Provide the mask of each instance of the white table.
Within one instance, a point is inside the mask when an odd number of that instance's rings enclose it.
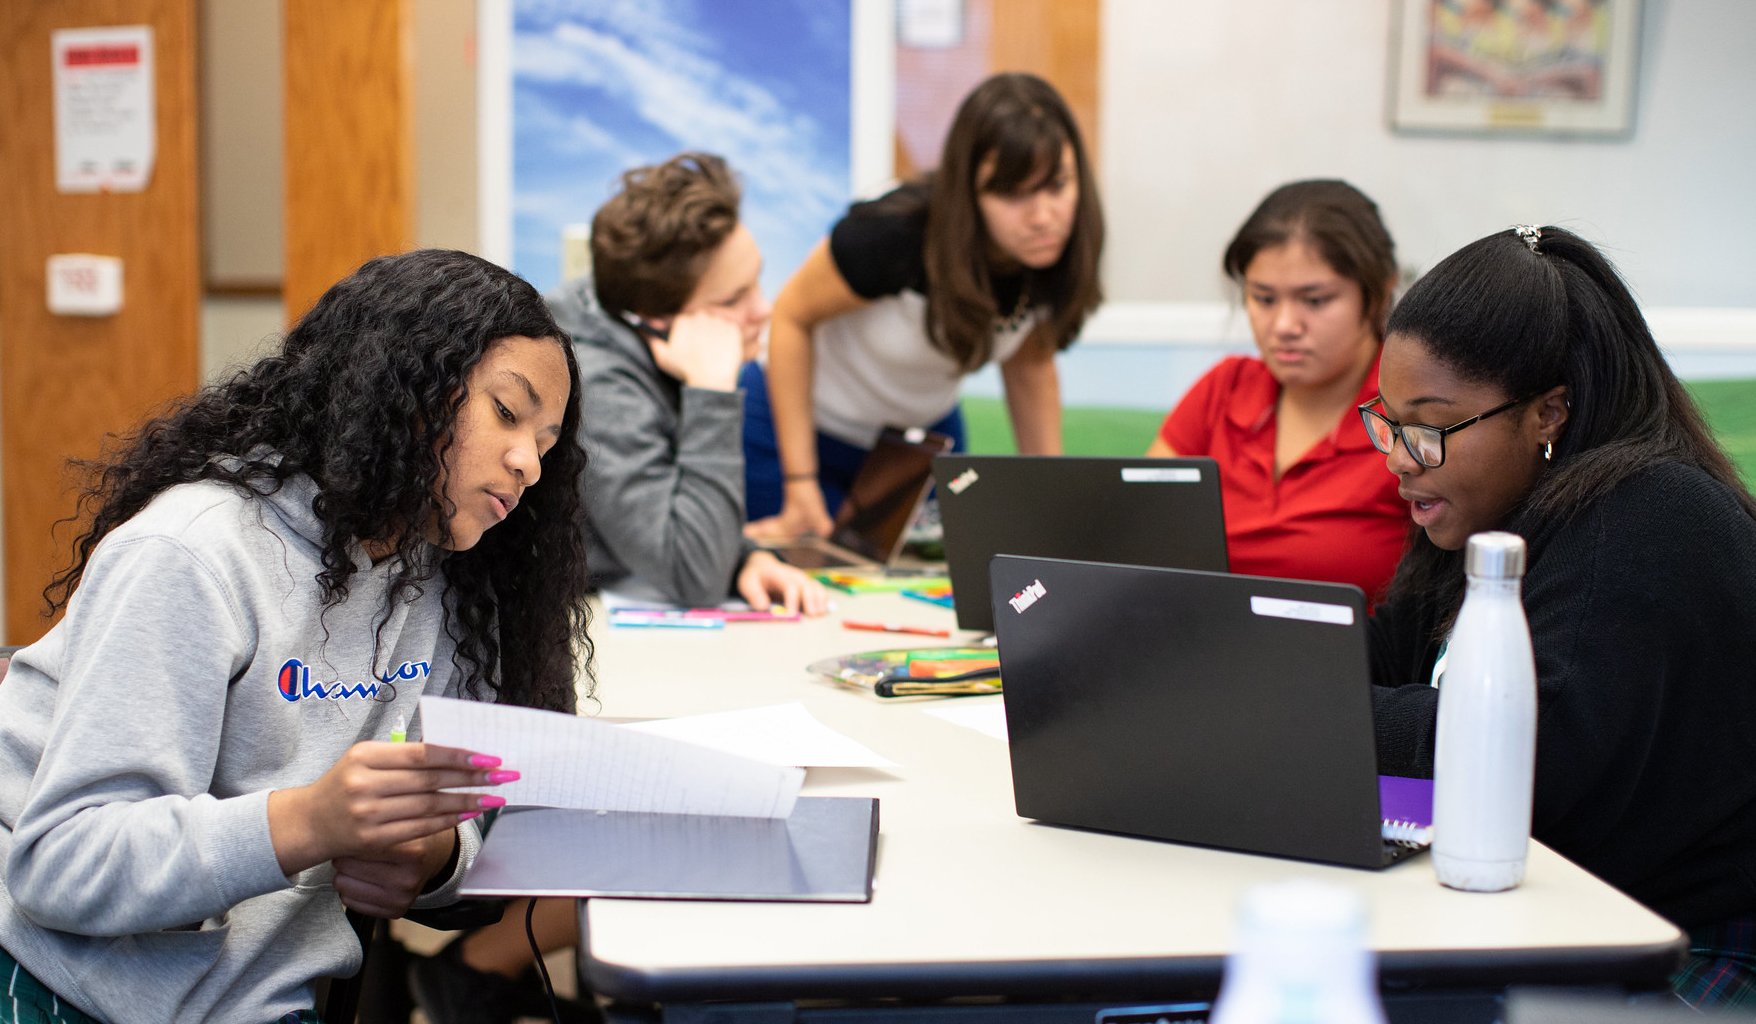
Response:
[[[1178,992],[1211,992],[1218,980],[1240,892],[1255,883],[1291,878],[1317,878],[1361,893],[1371,909],[1370,935],[1386,986],[1451,986],[1496,989],[1516,982],[1660,984],[1676,963],[1684,939],[1674,926],[1539,844],[1533,844],[1527,882],[1508,894],[1466,894],[1440,888],[1424,855],[1381,872],[1339,868],[1044,825],[1015,816],[1005,743],[926,712],[951,701],[1000,703],[1000,697],[882,699],[810,679],[802,666],[821,657],[871,649],[959,642],[843,629],[842,617],[951,627],[952,612],[894,595],[842,597],[828,618],[804,623],[733,624],[719,632],[614,628],[600,615],[594,628],[602,715],[655,718],[800,700],[815,716],[899,763],[896,769],[811,769],[805,794],[878,796],[881,822],[874,899],[865,905],[660,902],[596,898],[582,907],[581,975],[593,990],[623,1002],[675,1006],[719,1000],[750,1002],[831,999],[1080,996],[1102,1001]]]

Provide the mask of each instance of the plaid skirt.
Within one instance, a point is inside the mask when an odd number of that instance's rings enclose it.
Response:
[[[0,946],[0,1024],[103,1024],[96,1019],[69,1005],[22,967],[4,948]],[[312,1010],[291,1011],[272,1024],[323,1024],[317,1014]]]
[[[1694,1007],[1756,1008],[1756,917],[1743,917],[1689,930],[1690,950],[1684,966],[1671,980],[1671,987],[1680,999]]]

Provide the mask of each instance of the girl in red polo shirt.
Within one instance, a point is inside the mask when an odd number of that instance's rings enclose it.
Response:
[[[1270,194],[1244,223],[1224,253],[1223,269],[1240,287],[1260,357],[1228,357],[1203,376],[1170,413],[1147,452],[1148,456],[1209,456],[1219,463],[1231,568],[1238,573],[1351,583],[1376,600],[1391,577],[1408,535],[1407,510],[1359,422],[1356,406],[1377,396],[1378,360],[1397,273],[1392,241],[1371,199],[1341,180],[1313,180],[1286,184]]]

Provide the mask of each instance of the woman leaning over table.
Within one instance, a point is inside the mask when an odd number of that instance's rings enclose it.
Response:
[[[1393,244],[1374,203],[1350,184],[1330,179],[1283,184],[1262,201],[1230,242],[1223,257],[1224,272],[1239,284],[1259,356],[1226,358],[1197,382],[1165,419],[1148,456],[1209,456],[1217,461],[1222,488],[1230,565],[1238,573],[1350,583],[1362,588],[1370,601],[1380,596],[1402,552],[1407,533],[1403,507],[1358,422],[1354,407],[1377,393],[1378,358],[1397,274]]]
[[[1465,591],[1462,552],[1472,533],[1506,529],[1524,536],[1530,549],[1522,594],[1532,635],[1538,676],[1538,730],[1533,831],[1535,837],[1690,931],[1692,955],[1673,985],[1691,1003],[1750,1002],[1756,994],[1756,632],[1756,505],[1661,354],[1629,290],[1595,248],[1563,229],[1522,227],[1480,239],[1444,260],[1411,289],[1391,317],[1376,397],[1361,412],[1418,529],[1371,626],[1374,700],[1381,771],[1406,775],[1430,775],[1447,640]]]
[[[1061,449],[1059,383],[1054,356],[1070,345],[1102,296],[1096,272],[1105,234],[1098,194],[1078,128],[1055,88],[1031,74],[1007,73],[988,78],[963,101],[953,121],[937,171],[878,199],[855,205],[812,252],[777,297],[771,323],[767,379],[754,367],[746,369],[746,459],[749,532],[759,538],[830,533],[834,511],[883,426],[933,428],[963,444],[957,389],[960,379],[991,361],[999,364],[1018,447],[1027,454],[1058,454]]]

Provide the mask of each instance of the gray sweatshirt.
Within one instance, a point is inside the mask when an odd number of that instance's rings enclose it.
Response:
[[[599,307],[589,276],[568,282],[545,297],[559,325],[571,335],[576,355],[583,411],[580,440],[589,458],[582,488],[588,523],[588,561],[594,586],[613,586],[631,577],[672,602],[696,607],[726,601],[736,574],[753,545],[743,538],[744,482],[742,443],[742,393],[685,387],[658,369],[648,346],[630,327],[613,319]]]
[[[298,476],[273,495],[252,497],[213,481],[170,487],[98,545],[61,623],[14,658],[0,695],[0,944],[46,986],[96,1018],[134,1021],[265,1021],[314,1004],[314,980],[355,972],[362,956],[324,863],[291,879],[281,873],[270,838],[266,801],[271,790],[312,783],[355,741],[386,738],[401,717],[418,736],[414,718],[421,693],[456,695],[458,679],[442,624],[444,588],[436,582],[394,609],[375,643],[395,560],[376,566],[357,548],[349,599],[324,614],[314,577],[322,569],[312,481]],[[459,871],[417,906],[447,904],[480,841],[472,821],[459,828]]]

